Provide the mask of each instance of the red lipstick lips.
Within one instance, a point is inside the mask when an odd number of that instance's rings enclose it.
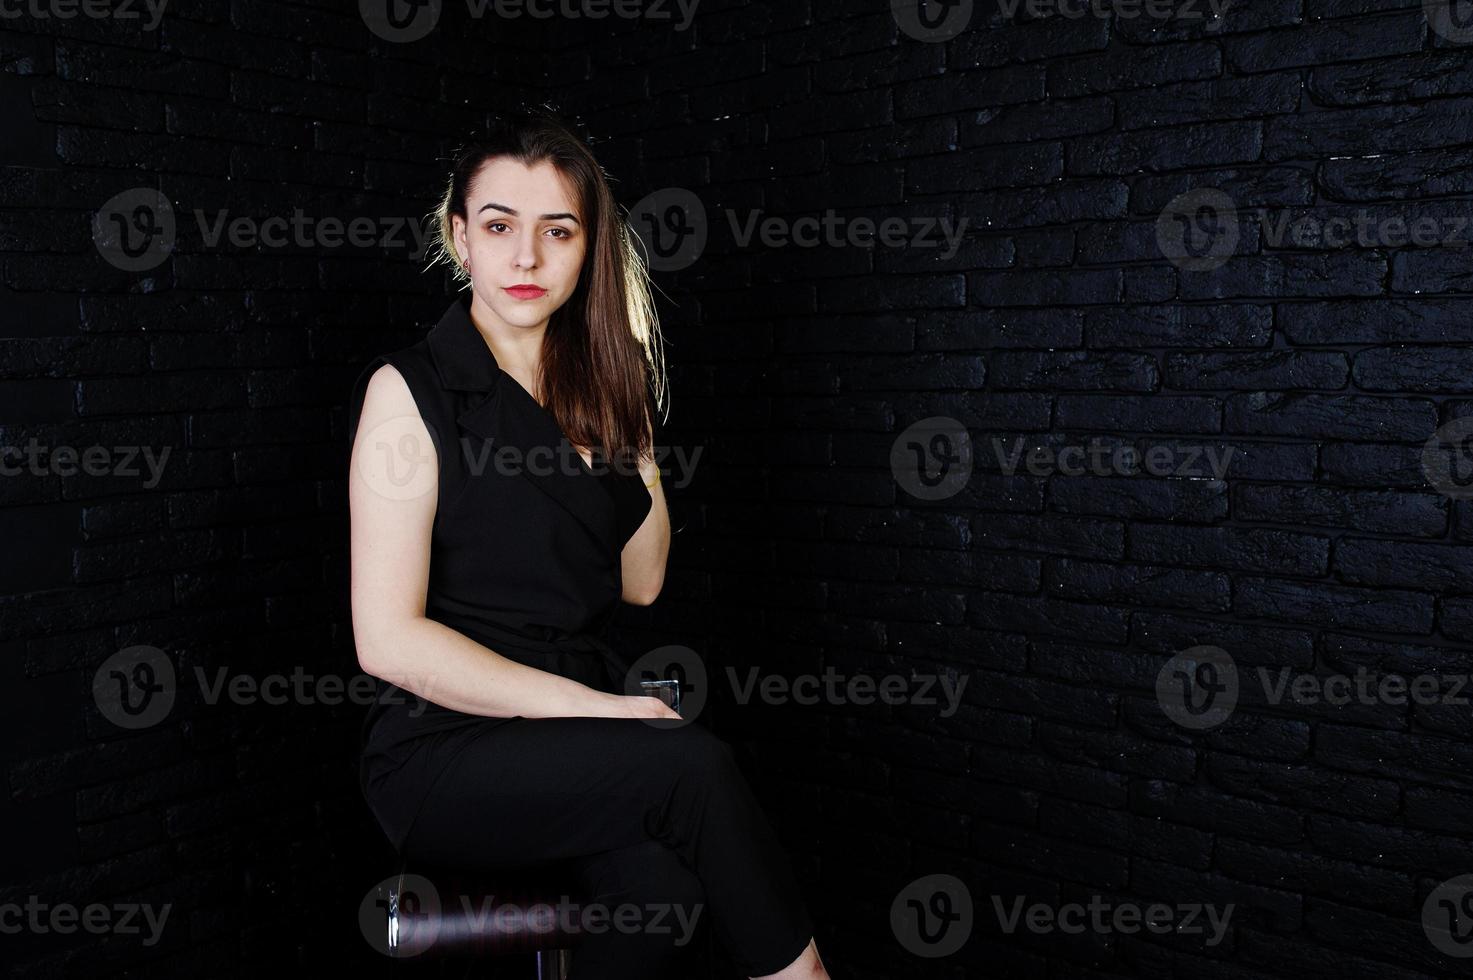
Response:
[[[547,290],[532,284],[519,284],[509,287],[505,287],[505,291],[514,298],[526,300],[539,298],[546,294]]]

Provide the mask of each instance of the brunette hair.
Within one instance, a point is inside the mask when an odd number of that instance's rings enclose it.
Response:
[[[635,238],[587,141],[548,106],[520,107],[494,115],[488,128],[472,136],[456,150],[442,200],[434,213],[430,265],[443,261],[466,287],[471,280],[454,247],[452,216],[466,219],[469,184],[488,160],[503,155],[530,167],[544,161],[552,164],[576,191],[580,220],[589,238],[577,286],[567,302],[551,316],[544,338],[538,381],[544,404],[568,438],[579,444],[602,449],[608,459],[629,461],[630,450],[644,456],[653,446],[645,425],[666,408],[667,392],[661,337],[648,272]]]

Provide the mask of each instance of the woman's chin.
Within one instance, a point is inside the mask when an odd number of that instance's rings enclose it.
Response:
[[[555,307],[546,298],[530,301],[520,301],[504,296],[498,296],[494,302],[488,304],[496,315],[504,322],[514,327],[534,328],[544,323]]]

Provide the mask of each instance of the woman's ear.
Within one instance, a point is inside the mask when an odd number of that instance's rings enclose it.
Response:
[[[455,251],[458,262],[464,268],[468,268],[469,258],[469,247],[467,237],[468,224],[464,218],[457,216],[451,216],[452,232],[452,246]]]

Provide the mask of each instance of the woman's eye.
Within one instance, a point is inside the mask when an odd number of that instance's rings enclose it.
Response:
[[[494,221],[487,224],[487,230],[494,231],[507,228],[506,222]]]
[[[559,233],[556,237],[568,238],[572,237],[571,232],[561,227],[554,227],[549,229],[550,232],[555,232]]]

